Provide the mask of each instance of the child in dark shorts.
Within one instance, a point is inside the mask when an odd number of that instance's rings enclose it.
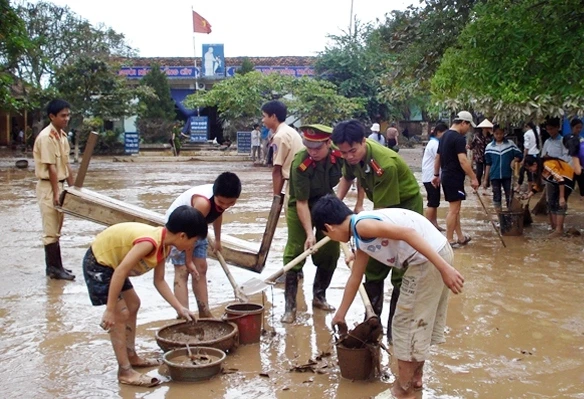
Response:
[[[204,239],[207,234],[207,224],[199,211],[189,206],[180,206],[171,214],[165,227],[155,227],[140,223],[120,223],[109,227],[96,236],[84,258],[83,271],[91,302],[95,306],[106,305],[100,326],[110,334],[110,338],[118,364],[118,381],[123,384],[148,387],[158,385],[160,381],[135,371],[132,367],[151,367],[159,364],[158,359],[145,359],[138,356],[135,350],[136,319],[140,304],[140,300],[129,280],[129,276],[138,276],[154,269],[154,285],[164,299],[183,317],[188,320],[194,320],[195,316],[177,300],[164,278],[165,259],[172,245],[182,250],[191,250],[198,239]]]

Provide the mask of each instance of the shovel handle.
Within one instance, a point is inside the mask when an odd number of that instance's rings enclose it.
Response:
[[[359,293],[366,309],[366,318],[368,319],[376,315],[374,311],[370,300],[363,284],[359,284]],[[346,243],[341,243],[341,246],[346,260],[352,255],[352,253],[349,247]],[[352,271],[353,261],[347,263],[348,268]]]
[[[331,240],[328,236],[326,236],[320,240],[313,246],[306,250],[284,266],[283,268],[274,273],[263,281],[267,283],[271,283],[274,281],[280,276],[290,270],[295,266],[306,259],[310,255],[317,251],[320,248],[326,244]]]
[[[235,297],[239,300],[243,302],[247,302],[248,300],[247,296],[243,292],[239,286],[238,286],[229,269],[221,252],[217,250],[215,254],[228,279],[234,290]]]
[[[482,207],[490,221],[494,230],[495,230],[504,248],[505,247],[506,249],[506,244],[499,230],[496,226],[494,222],[491,218],[489,213],[481,197],[477,191],[473,191],[477,196]]]

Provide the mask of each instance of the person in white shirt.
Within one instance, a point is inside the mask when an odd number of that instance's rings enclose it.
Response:
[[[440,184],[436,187],[431,183],[434,176],[434,170],[435,160],[438,148],[439,140],[443,133],[448,130],[448,126],[444,122],[439,122],[430,135],[430,139],[424,150],[424,153],[422,163],[422,181],[427,193],[427,207],[425,213],[426,218],[440,231],[445,231],[445,229],[439,226],[437,220],[437,209],[440,204]]]
[[[539,128],[534,122],[530,121],[525,124],[523,130],[524,130],[523,143],[524,150],[523,153],[523,158],[520,164],[521,166],[519,178],[515,187],[514,186],[514,191],[519,192],[524,182],[524,177],[527,172],[529,188],[528,191],[531,190],[531,186],[533,183],[533,176],[524,165],[524,161],[527,155],[531,155],[535,157],[539,157],[541,146],[541,133]]]
[[[253,129],[251,133],[251,152],[252,162],[254,163],[257,161],[261,161],[261,154],[260,147],[261,149],[260,143],[261,145],[261,133],[259,129],[259,124],[254,124]]]
[[[317,230],[321,230],[334,241],[346,242],[353,238],[356,249],[352,270],[346,284],[341,304],[332,320],[333,329],[338,326],[341,331],[346,329],[346,314],[362,282],[366,266],[370,256],[387,266],[405,270],[404,283],[401,288],[394,320],[391,324],[394,354],[398,361],[399,375],[391,390],[396,398],[414,397],[414,391],[423,388],[423,366],[429,355],[431,346],[445,342],[445,328],[449,289],[455,294],[461,293],[465,279],[453,266],[453,251],[445,237],[424,217],[413,211],[397,208],[387,208],[361,212],[355,215],[336,195],[326,195],[318,200],[312,210],[312,220]]]
[[[380,133],[380,126],[378,123],[374,123],[370,129],[372,133],[367,137],[377,142],[383,146],[385,146],[386,141],[384,135]]]
[[[560,159],[566,162],[571,164],[572,160],[568,153],[568,149],[563,145],[562,137],[560,133],[560,118],[551,118],[546,121],[546,130],[550,136],[545,142],[543,146],[542,153],[543,158],[547,157],[551,157]]]

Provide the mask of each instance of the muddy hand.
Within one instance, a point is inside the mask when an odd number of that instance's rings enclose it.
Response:
[[[183,307],[176,313],[178,313],[180,317],[190,322],[197,322],[196,315],[188,309],[184,307]]]
[[[114,313],[106,309],[102,317],[102,319],[100,323],[100,327],[104,330],[108,332],[114,326],[115,322],[115,318]]]
[[[458,294],[462,292],[463,287],[464,283],[464,278],[454,267],[450,266],[448,269],[444,270],[443,275],[442,273],[443,280],[445,284],[454,294]]]
[[[338,334],[341,338],[347,335],[348,333],[348,328],[347,324],[343,321],[344,322],[334,322],[334,320],[332,326],[333,332],[334,332]]]

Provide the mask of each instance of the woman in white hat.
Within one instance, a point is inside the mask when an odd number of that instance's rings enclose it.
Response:
[[[374,123],[373,125],[372,123],[371,129],[370,129],[372,133],[367,137],[377,142],[383,146],[385,146],[386,140],[385,142],[385,137],[380,132],[380,126],[378,123]]]
[[[484,187],[488,187],[488,178],[483,183],[483,178],[485,167],[485,149],[486,147],[492,139],[491,132],[493,128],[493,124],[488,119],[484,119],[476,128],[480,130],[473,138],[468,148],[473,151],[473,162],[475,165],[475,172],[480,185]]]

